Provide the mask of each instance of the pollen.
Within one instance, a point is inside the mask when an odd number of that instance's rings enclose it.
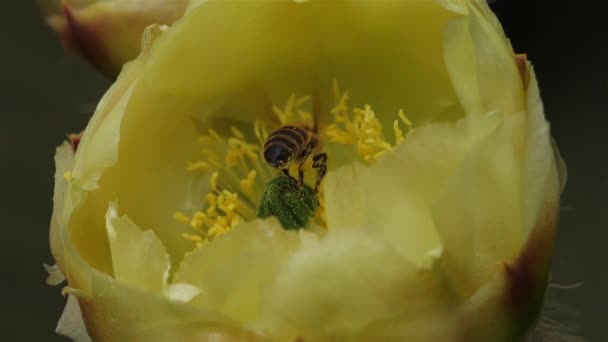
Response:
[[[368,165],[373,163],[382,157],[404,141],[405,135],[399,124],[399,120],[393,121],[393,131],[395,138],[395,143],[391,144],[385,137],[383,133],[383,127],[381,123],[377,118],[375,113],[370,105],[366,105],[362,108],[354,108],[351,110],[348,105],[349,98],[347,92],[341,92],[337,81],[334,81],[333,90],[336,103],[334,107],[331,111],[334,121],[324,129],[324,133],[328,140],[333,143],[345,145],[354,145],[361,159]],[[405,116],[403,110],[399,110],[398,116],[406,127],[409,134],[413,129],[411,121]]]

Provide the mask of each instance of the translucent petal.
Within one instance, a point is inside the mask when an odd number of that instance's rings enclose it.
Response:
[[[150,230],[144,231],[137,226],[129,217],[125,216],[118,217],[115,206],[111,204],[106,217],[106,225],[112,258],[113,274],[115,279],[137,288],[148,291],[153,294],[162,294],[169,276],[170,264],[170,259],[161,241]]]
[[[530,81],[527,87],[527,121],[526,144],[524,162],[523,195],[525,212],[524,223],[526,229],[530,230],[538,224],[544,217],[547,203],[556,202],[555,184],[551,184],[553,176],[558,178],[560,192],[565,185],[566,177],[566,166],[550,136],[550,127],[545,118],[543,105],[540,96],[537,81],[534,71],[530,69]]]
[[[64,260],[65,254],[62,238],[63,232],[67,224],[64,209],[64,205],[66,194],[68,190],[68,182],[64,179],[64,175],[71,170],[73,162],[74,153],[71,146],[68,142],[64,142],[61,146],[57,148],[55,156],[55,167],[53,205],[53,210],[51,218],[50,230],[49,235],[52,255],[60,269],[66,270],[66,265]]]
[[[432,215],[444,247],[444,256],[441,263],[450,283],[463,296],[468,296],[502,267],[501,261],[512,259],[521,248],[525,237],[523,228],[522,177],[522,162],[519,147],[519,133],[523,124],[524,115],[504,116],[501,124],[488,136],[470,150],[454,176],[450,178],[450,182],[432,208]]]
[[[358,107],[368,103],[374,106],[385,125],[391,124],[400,107],[405,109],[415,122],[442,119],[456,118],[463,115],[457,98],[451,87],[443,61],[442,35],[448,20],[456,15],[437,3],[429,1],[384,2],[351,1],[329,2],[313,1],[229,2],[208,1],[195,7],[160,40],[146,69],[145,82],[154,94],[206,116],[220,116],[237,120],[246,120],[250,115],[267,116],[272,103],[282,103],[294,92],[302,95],[319,94],[323,110],[321,121],[326,121],[334,101],[331,91],[332,80],[337,79]]]
[[[304,232],[298,233],[283,230],[275,219],[264,221],[258,220],[242,224],[229,233],[216,239],[211,243],[200,248],[186,255],[175,277],[175,282],[184,282],[196,286],[202,292],[192,300],[192,304],[221,312],[235,319],[245,322],[252,320],[260,314],[262,301],[268,296],[274,296],[267,286],[272,283],[278,272],[284,268],[288,258],[297,248],[303,235],[311,235],[314,233]]]
[[[484,3],[466,1],[466,13],[450,21],[444,35],[444,61],[449,72],[452,84],[460,99],[462,105],[468,114],[481,114],[494,111],[505,113],[516,113],[525,110],[525,95],[511,46],[506,39],[502,30],[497,30],[494,22],[495,18]]]
[[[433,322],[445,318],[442,310],[448,309],[440,287],[439,277],[431,271],[420,271],[399,253],[388,238],[374,232],[373,227],[369,229],[342,230],[328,235],[322,239],[306,240],[288,262],[269,291],[274,295],[268,297],[262,317],[262,325],[271,329],[274,335],[286,338],[300,336],[305,340],[322,338],[339,340],[362,336],[374,332],[369,327],[387,325],[399,331],[390,337],[423,335],[430,332],[441,335],[444,329]],[[391,336],[387,329],[385,336]]]
[[[58,265],[56,264],[50,266],[46,264],[43,264],[43,265],[45,269],[48,273],[48,278],[47,276],[46,283],[49,285],[54,286],[58,285],[64,281],[65,281],[65,277]]]
[[[104,217],[109,201],[120,201],[121,209],[140,225],[153,229],[167,247],[173,262],[178,262],[191,245],[179,235],[187,229],[172,219],[173,212],[192,197],[187,195],[193,177],[185,171],[186,161],[197,156],[196,132],[190,117],[174,115],[177,108],[154,104],[152,99],[138,96],[141,92],[134,91],[149,49],[155,40],[162,32],[159,27],[152,27],[146,32],[141,57],[127,66],[117,81],[103,98],[88,126],[78,150],[72,175],[79,191],[73,192],[72,205],[81,204],[73,214],[70,223],[72,240],[84,258],[92,266],[110,274],[112,269]],[[128,108],[140,106],[147,101],[149,105],[140,111],[129,111]],[[162,113],[153,119],[155,113],[151,108]],[[176,158],[167,163],[170,155]]]
[[[454,124],[434,124],[422,127],[410,134],[404,143],[369,168],[357,164],[344,167],[328,174],[325,184],[327,221],[330,228],[330,235],[333,231],[360,227],[390,236],[395,248],[402,251],[413,264],[420,265],[427,262],[429,252],[442,247],[434,225],[430,209],[432,204],[439,196],[463,161],[467,152],[499,124],[497,115],[477,118],[468,118]]]
[[[61,335],[68,337],[75,342],[88,342],[92,341],[87,332],[78,301],[74,295],[68,295],[66,306],[57,325],[55,332]]]
[[[116,281],[106,275],[93,270],[92,277],[92,293],[90,297],[79,298],[87,327],[91,337],[96,341],[132,341],[136,340],[149,341],[203,341],[212,339],[222,341],[249,340],[254,342],[257,338],[253,334],[240,327],[232,320],[220,314],[194,307],[190,305],[168,300],[162,297],[139,290]]]

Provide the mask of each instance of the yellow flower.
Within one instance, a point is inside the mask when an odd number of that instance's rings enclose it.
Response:
[[[182,16],[188,4],[188,0],[42,0],[38,0],[49,25],[60,37],[65,47],[85,59],[93,66],[110,78],[115,78],[124,63],[136,57],[140,50],[141,35],[147,26],[153,24],[171,24]]]
[[[375,2],[211,1],[193,4],[185,16],[167,31],[154,26],[145,32],[142,54],[126,66],[97,108],[74,155],[69,143],[59,148],[50,246],[57,263],[67,280],[70,301],[58,330],[102,341],[191,341],[215,338],[229,340],[306,340],[509,341],[522,337],[532,325],[540,307],[547,280],[565,168],[551,141],[534,73],[524,56],[515,56],[496,19],[484,1],[432,1]],[[276,219],[255,219],[265,187],[278,175],[261,157],[263,143],[271,130],[293,122],[315,123],[330,167],[317,198],[319,206],[307,230],[284,230]],[[315,173],[309,159],[304,168],[307,184],[313,186]],[[73,323],[83,318],[86,332]]]

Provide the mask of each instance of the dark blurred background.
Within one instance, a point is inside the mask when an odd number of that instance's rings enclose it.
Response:
[[[52,263],[48,241],[48,227],[51,213],[54,165],[53,160],[54,151],[68,133],[83,130],[95,105],[109,85],[108,81],[83,62],[63,51],[57,39],[44,23],[33,0],[5,1],[0,12],[0,145],[3,150],[0,175],[0,217],[2,221],[0,268],[3,275],[0,284],[2,307],[0,311],[0,341],[66,341],[53,333],[66,300],[60,294],[60,287],[45,286],[46,273],[41,263]],[[496,0],[492,4],[517,52],[526,52],[536,69],[548,119],[552,124],[553,134],[568,165],[568,185],[563,196],[561,221],[554,259],[553,282],[566,285],[584,282],[583,286],[568,290],[557,290],[558,300],[572,312],[563,323],[578,328],[578,333],[590,341],[608,341],[608,322],[605,310],[608,306],[608,276],[606,264],[608,260],[608,232],[605,203],[608,198],[608,162],[605,139],[608,109],[608,48],[606,42],[606,20],[601,1]]]

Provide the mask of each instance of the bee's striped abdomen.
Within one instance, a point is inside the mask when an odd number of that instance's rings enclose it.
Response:
[[[269,164],[274,167],[282,167],[291,161],[300,157],[309,147],[311,140],[312,133],[307,130],[306,129],[294,126],[283,126],[270,134],[265,143],[264,148],[264,157]]]

